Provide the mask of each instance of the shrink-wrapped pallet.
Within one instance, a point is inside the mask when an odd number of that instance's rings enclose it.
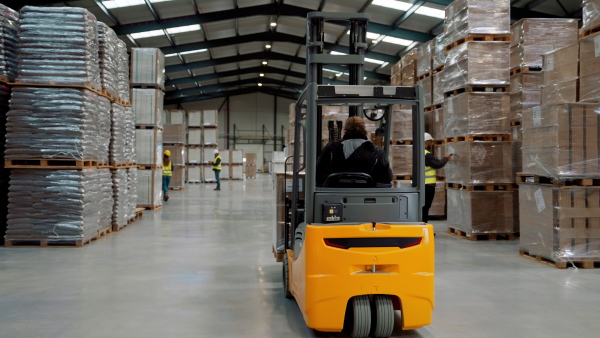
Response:
[[[419,47],[417,49],[417,76],[420,77],[424,75],[431,74],[432,72],[432,66],[434,42],[435,41],[431,40],[424,43]]]
[[[229,169],[230,171],[229,175],[231,179],[235,180],[239,180],[243,178],[243,165],[239,164],[240,165],[235,165],[231,164]]]
[[[437,72],[433,74],[432,97],[432,105],[438,105],[443,104],[444,100],[444,85],[445,75],[444,77],[445,72],[443,70]]]
[[[10,169],[0,169],[0,234],[4,234],[6,230],[6,224],[8,209],[7,211],[8,201],[8,193]],[[5,86],[0,84],[0,133],[4,135],[6,134],[6,114],[9,109],[9,101],[11,92],[10,87]],[[0,147],[4,148],[5,144],[4,137],[0,137]],[[0,235],[0,245],[4,245],[4,236]],[[0,159],[3,163],[4,158],[4,154],[0,152]]]
[[[433,103],[433,80],[432,76],[428,76],[418,81],[417,84],[421,86],[422,90],[423,98],[423,102],[422,100],[423,107],[430,107]]]
[[[447,42],[453,42],[470,35],[510,35],[510,0],[456,0],[446,7],[444,31]]]
[[[59,158],[79,160],[88,160],[108,163],[108,148],[110,140],[110,102],[105,98],[85,89],[38,87],[23,87],[14,87],[10,106],[10,110],[7,114],[6,158],[16,159],[39,158]]]
[[[444,104],[444,116],[443,120],[445,125],[444,133],[444,137],[448,138],[460,136],[494,134],[510,134],[510,123],[509,119],[510,111],[510,97],[509,93],[462,93],[457,95],[446,98]]]
[[[1,84],[0,85],[0,135],[7,135],[7,114],[10,109],[9,103],[11,96],[11,87]],[[6,137],[0,137],[0,149],[6,149]],[[0,152],[0,160],[4,161],[4,152]]]
[[[169,150],[171,153],[170,159],[173,165],[182,166],[186,165],[186,160],[187,156],[186,152],[187,148],[183,145],[169,145],[163,144],[163,151],[165,151]]]
[[[129,55],[127,51],[127,46],[123,41],[119,40],[117,42],[117,58],[118,66],[117,70],[118,82],[117,86],[119,98],[123,101],[128,103],[131,102],[130,86],[129,59]]]
[[[582,8],[583,26],[581,30],[592,29],[600,25],[600,0],[582,0]]]
[[[185,125],[179,124],[163,124],[164,130],[163,139],[163,143],[168,144],[186,144],[186,133],[187,129]]]
[[[112,214],[114,203],[113,191],[112,182],[113,184],[111,170],[107,168],[99,168],[99,181],[101,192],[101,197],[98,202],[101,207],[99,217],[99,223],[101,229],[108,228],[112,228]]]
[[[401,65],[402,69],[406,68],[407,67],[411,64],[417,62],[418,56],[417,51],[418,50],[413,48],[408,52],[401,58]],[[416,64],[415,65],[415,73],[416,71]]]
[[[390,147],[391,153],[390,166],[392,170],[393,175],[405,176],[409,176],[413,174],[413,145],[392,145]]]
[[[512,164],[513,178],[516,182],[516,173],[523,171],[522,146],[522,127],[519,125],[515,126],[512,126],[511,143],[512,141]]]
[[[40,7],[26,6],[21,9],[18,29],[19,47],[18,82],[27,83],[78,85],[85,85],[97,89],[102,89],[101,84],[99,62],[98,30],[95,16],[85,9],[72,7]]]
[[[542,55],[572,44],[577,42],[578,34],[578,19],[559,19],[555,18],[551,19],[541,18],[526,18],[520,20],[511,26],[511,47],[510,56],[511,60],[510,65],[511,69],[523,67],[536,68],[542,68]]]
[[[135,124],[135,115],[132,107],[124,107],[126,131],[126,156],[128,163],[136,163],[136,142],[135,137],[136,133]]]
[[[136,129],[136,134],[135,139],[136,143],[136,147],[135,151],[136,155],[136,163],[140,165],[162,167],[163,149],[163,131],[159,129]]]
[[[193,146],[195,147],[188,147],[187,150],[187,164],[201,164],[203,161],[203,150],[204,148]]]
[[[464,88],[469,85],[480,86],[498,86],[509,85],[509,42],[467,42],[447,52],[446,63],[444,71],[444,93],[457,89]]]
[[[154,208],[162,205],[162,198],[163,194],[162,189],[162,169],[154,169],[150,170],[137,170],[138,181],[137,190],[138,194],[137,205],[140,207],[145,207]]]
[[[594,104],[574,103],[536,107],[523,112],[522,127],[523,142],[522,146],[523,158],[523,172],[542,176],[557,177],[595,177],[600,176],[600,104]]]
[[[206,146],[216,146],[217,144],[218,129],[214,128],[203,128],[202,131],[202,144]]]
[[[202,111],[198,110],[194,111],[188,111],[187,114],[188,127],[202,127]]]
[[[165,76],[165,60],[164,55],[160,49],[156,48],[132,48],[131,53],[131,86],[145,86],[159,88],[164,90]]]
[[[218,114],[217,110],[204,110],[202,111],[203,117],[202,115],[203,121],[203,126],[214,127],[216,127],[218,123]]]
[[[120,228],[126,225],[129,219],[129,208],[130,204],[129,185],[129,178],[128,169],[117,169],[111,170],[112,174],[112,183],[114,202],[112,217],[112,224],[118,228]]]
[[[413,139],[412,116],[412,110],[404,109],[395,109],[392,111],[391,124],[391,139],[394,141],[411,140]],[[397,108],[399,106],[394,106]]]
[[[128,174],[127,178],[129,199],[128,200],[127,215],[127,219],[129,220],[133,219],[136,215],[137,202],[138,198],[138,192],[137,188],[138,184],[138,167],[132,167],[127,169],[127,174]]]
[[[444,119],[444,108],[443,106],[439,108],[425,113],[425,131],[429,133],[433,138],[434,140],[441,141],[445,139],[444,132],[445,128]]]
[[[434,198],[430,209],[429,210],[429,216],[433,216],[440,217],[446,215],[446,191],[445,182],[441,181],[436,182],[436,186]]]
[[[527,109],[541,105],[541,91],[543,80],[543,72],[530,72],[528,73],[521,73],[511,76],[510,81],[510,111],[509,120],[519,119],[521,116],[521,111]]]
[[[163,108],[164,94],[161,90],[153,89],[142,89],[134,88],[132,91],[132,103],[136,119],[136,125],[150,125],[158,127],[162,127],[163,123],[162,119],[163,113]]]
[[[118,73],[119,73],[118,38],[114,31],[103,22],[98,22],[99,60],[100,73],[101,77],[102,89],[110,96],[116,100],[119,96],[118,86],[119,78]]]
[[[579,100],[586,102],[600,102],[600,34],[595,34],[595,35],[579,40],[580,62],[579,73],[580,71],[580,93]]]
[[[473,191],[461,189],[447,189],[447,223],[449,227],[465,232],[466,236],[472,236],[494,234],[514,234],[513,215],[513,211],[514,207],[513,202],[515,191]]]
[[[579,99],[577,94],[579,62],[579,44],[576,43],[543,55],[543,75],[542,96],[541,105],[550,105],[560,103],[566,103],[575,102]]]
[[[170,182],[169,187],[170,188],[177,190],[183,189],[185,184],[185,180],[186,166],[174,165],[173,168],[172,173],[172,177]]]
[[[231,163],[230,152],[229,150],[222,150],[218,151],[220,152],[219,154],[222,160],[222,163],[225,164],[229,164]]]
[[[19,15],[17,12],[5,6],[0,4],[0,77],[3,77],[5,81],[13,82],[17,76],[18,58],[18,43],[17,30]]]
[[[399,62],[398,62],[392,66],[391,73],[390,85],[393,86],[400,86],[401,84],[401,71],[402,65],[400,60]]]
[[[445,64],[445,36],[443,33],[438,35],[433,39],[432,62],[432,71],[437,71],[441,70]]]
[[[446,148],[444,144],[436,144],[434,145],[433,146],[433,153],[434,157],[438,159],[442,159],[446,154]],[[446,176],[446,170],[444,166],[443,168],[437,169],[436,170],[436,176],[439,177],[445,178]]]
[[[187,128],[187,120],[186,111],[184,110],[169,110],[170,119],[169,123],[175,125],[183,125]]]
[[[416,84],[418,80],[416,73],[417,71],[417,62],[416,60],[404,66],[403,67],[401,71],[401,85],[404,86],[412,86]]]
[[[203,145],[202,138],[202,129],[189,129],[188,132],[188,137],[187,144],[190,145],[196,145],[198,146]]]
[[[112,187],[109,170],[104,169],[58,170],[19,169],[12,171],[10,185],[8,212],[9,212],[6,236],[6,240],[42,240],[49,239],[72,240],[85,240],[96,237],[107,216],[109,221],[112,216],[112,194],[105,196],[104,184],[112,192]]]
[[[230,163],[235,164],[242,164],[243,162],[243,150],[241,149],[233,149],[235,150],[230,150]]]
[[[212,165],[204,165],[202,166],[203,170],[202,175],[203,182],[208,183],[216,182],[215,175],[212,168]]]
[[[600,261],[600,186],[580,186],[558,187],[523,184],[519,184],[520,222],[520,249],[531,256],[539,256],[555,262],[579,262],[587,260]]]
[[[202,181],[202,173],[203,167],[198,165],[194,165],[190,166],[188,164],[187,169],[187,182],[192,183],[201,183]]]
[[[129,130],[126,128],[134,128],[134,126],[129,125],[127,122],[127,107],[115,103],[111,103],[111,137],[109,151],[109,163],[112,165],[119,165],[132,163],[128,151],[127,138],[129,134]]]
[[[452,160],[446,164],[445,169],[446,181],[450,183],[455,183],[463,185],[502,184],[508,184],[513,183],[512,162],[512,142],[481,141],[474,141],[472,142],[458,142],[446,144],[446,154],[453,154]]]

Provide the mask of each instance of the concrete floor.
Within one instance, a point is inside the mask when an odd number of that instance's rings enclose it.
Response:
[[[171,198],[162,209],[154,212],[146,211],[142,219],[83,248],[0,248],[0,337],[183,337],[345,337],[345,335],[315,332],[306,327],[295,301],[283,298],[281,284],[281,263],[276,263],[271,252],[271,232],[274,216],[272,183],[270,175],[259,175],[258,179],[242,181],[224,181],[220,192],[213,191],[214,185],[187,185],[185,192],[171,192]],[[432,325],[415,331],[395,331],[395,337],[489,337],[599,337],[598,307],[600,303],[600,270],[556,269],[518,256],[518,241],[474,242],[446,235],[444,222],[435,222],[438,234],[436,238],[436,306]]]

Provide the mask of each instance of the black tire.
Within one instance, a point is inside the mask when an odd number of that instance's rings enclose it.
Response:
[[[393,303],[389,295],[374,295],[372,303],[372,329],[371,336],[375,338],[387,338],[391,336],[394,326],[394,312]]]
[[[287,253],[284,253],[283,262],[283,288],[284,296],[289,299],[292,299],[293,297],[292,293],[290,292],[289,285],[289,274],[288,257]]]
[[[356,296],[352,298],[351,322],[349,326],[350,331],[349,332],[350,337],[355,338],[364,338],[368,337],[371,329],[371,308],[368,296],[363,295],[361,296]]]

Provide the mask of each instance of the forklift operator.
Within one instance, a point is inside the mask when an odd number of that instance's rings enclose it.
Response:
[[[376,183],[389,184],[392,179],[392,173],[384,151],[368,140],[367,133],[364,120],[361,117],[353,116],[346,121],[344,127],[344,135],[342,140],[335,141],[328,144],[323,150],[320,156],[317,160],[316,171],[317,186],[322,186],[329,175],[333,173],[350,172],[356,172],[369,174]]]

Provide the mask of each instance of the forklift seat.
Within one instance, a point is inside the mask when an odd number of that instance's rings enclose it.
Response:
[[[372,188],[376,186],[371,176],[365,173],[353,172],[343,172],[341,173],[336,173],[330,174],[324,182],[323,187],[340,188]]]

